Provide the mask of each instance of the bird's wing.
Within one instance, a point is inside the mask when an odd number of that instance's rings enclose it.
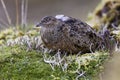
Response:
[[[88,24],[76,19],[72,18],[71,19],[65,22],[69,27],[71,29],[68,29],[68,34],[67,35],[69,39],[71,42],[72,43],[77,47],[78,47],[78,48],[82,46],[85,47],[83,46],[88,47],[86,46],[90,47],[91,46],[87,44],[91,44],[91,42],[95,42],[94,41],[96,34],[96,32],[95,34],[93,30]],[[92,39],[90,39],[91,37]],[[94,40],[92,41],[90,40]]]

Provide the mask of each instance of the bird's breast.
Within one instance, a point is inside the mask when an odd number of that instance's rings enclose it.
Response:
[[[43,29],[42,28],[40,32],[41,34],[41,38],[44,44],[48,47],[53,47],[51,46],[56,45],[60,37],[59,37],[58,33],[56,33],[55,29],[51,29],[47,28],[49,29],[44,28]]]

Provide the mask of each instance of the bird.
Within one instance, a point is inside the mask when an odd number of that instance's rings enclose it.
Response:
[[[40,27],[40,32],[41,38],[43,42],[43,43],[48,49],[57,50],[65,51],[69,53],[75,54],[80,52],[81,53],[86,53],[95,51],[95,50],[100,48],[102,44],[103,40],[94,30],[93,28],[86,23],[78,19],[71,17],[63,15],[58,15],[54,16],[46,16],[42,18],[40,22],[36,25],[36,27]]]

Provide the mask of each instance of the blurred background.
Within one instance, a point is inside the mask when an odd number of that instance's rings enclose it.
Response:
[[[40,21],[41,18],[48,15],[52,15],[55,16],[57,14],[62,14],[74,17],[80,19],[84,21],[86,20],[87,16],[88,13],[93,11],[97,5],[101,0],[28,0],[27,15],[27,23],[34,24]],[[4,0],[4,2],[6,6],[7,10],[11,20],[12,25],[15,25],[16,21],[16,0]],[[8,23],[5,13],[5,12],[1,3],[0,1],[0,27]],[[23,0],[18,0],[18,5],[19,19],[19,23],[21,23],[21,1]]]

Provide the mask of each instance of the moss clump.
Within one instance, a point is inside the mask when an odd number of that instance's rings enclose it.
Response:
[[[11,79],[12,80],[37,80],[42,79],[40,80],[45,80],[49,79],[50,76],[51,78],[51,71],[52,71],[49,65],[44,63],[43,60],[42,56],[41,54],[36,52],[37,51],[27,52],[26,51],[22,46],[21,48],[17,46],[13,46],[15,47],[5,47],[4,50],[0,50],[0,75],[1,73],[0,78],[0,79],[4,80],[3,79],[7,80]]]
[[[29,30],[25,32],[25,31],[19,29],[19,30],[16,28],[8,28],[10,29],[6,29],[0,32],[0,45],[4,44],[5,42],[11,39],[13,39],[13,40],[19,37],[21,37],[25,35],[32,36],[38,35],[38,31],[36,30]]]
[[[99,30],[104,27],[107,26],[107,28],[111,31],[112,29],[112,31],[116,29],[117,28],[119,28],[120,22],[120,1],[118,0],[102,0],[102,1],[96,8],[94,12],[90,14],[88,20],[89,18],[88,23],[97,30]]]

